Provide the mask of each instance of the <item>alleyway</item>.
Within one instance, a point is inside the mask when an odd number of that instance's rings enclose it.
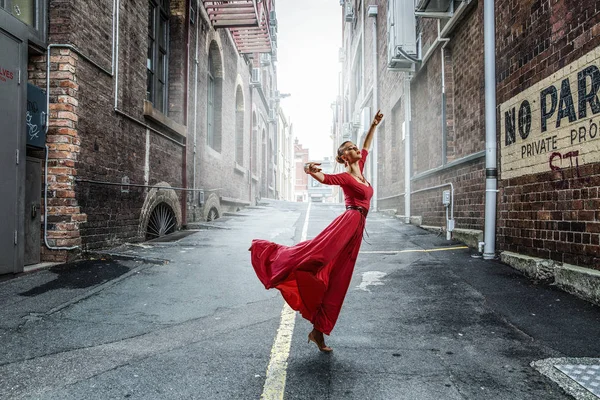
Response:
[[[175,240],[122,246],[74,268],[58,266],[0,282],[0,399],[254,399],[283,392],[283,399],[404,399],[408,400],[499,399],[571,399],[554,379],[579,399],[596,398],[557,369],[555,365],[600,364],[600,309],[550,286],[534,284],[502,263],[474,258],[466,247],[383,214],[373,213],[368,217],[367,232],[341,316],[327,343],[335,349],[332,355],[321,354],[305,339],[311,325],[297,315],[291,326],[280,328],[283,302],[277,291],[265,291],[252,270],[247,249],[252,238],[263,238],[286,244],[301,241],[306,220],[306,238],[313,237],[343,210],[341,205],[268,202],[207,224],[197,224],[192,235],[179,234]],[[278,330],[293,329],[288,350],[273,349],[274,356],[287,355],[287,364],[274,362],[271,356]],[[270,364],[275,375],[265,376]]]

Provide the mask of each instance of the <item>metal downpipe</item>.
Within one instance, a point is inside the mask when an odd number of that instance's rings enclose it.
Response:
[[[378,55],[377,51],[378,45],[377,34],[378,24],[377,26],[378,7],[374,4],[369,7],[369,17],[373,18],[373,95],[372,93],[373,110],[372,115],[374,116],[379,109],[378,94]],[[378,211],[378,165],[379,163],[378,134],[375,133],[373,143],[373,186],[374,190],[373,201],[373,211]]]
[[[497,179],[498,174],[497,167],[496,110],[495,54],[495,1],[484,1],[484,39],[485,93],[485,116],[486,138],[486,182],[485,205],[484,248],[483,259],[491,259],[495,258],[495,246]]]
[[[404,151],[405,155],[404,159],[405,187],[405,208],[404,212],[405,216],[405,223],[410,224],[411,208],[411,180],[412,170],[411,137],[411,99],[410,86],[412,77],[410,73],[405,73],[404,84],[404,96],[405,118],[405,136]]]

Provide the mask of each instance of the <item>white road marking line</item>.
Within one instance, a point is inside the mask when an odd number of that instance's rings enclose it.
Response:
[[[362,279],[361,283],[357,287],[358,289],[370,292],[368,286],[372,286],[383,285],[382,278],[386,276],[387,274],[383,272],[379,271],[367,271],[362,274]]]
[[[295,321],[296,312],[285,303],[281,313],[281,319],[277,334],[271,350],[270,360],[267,369],[265,382],[261,399],[268,400],[283,400],[286,380],[288,360]],[[306,241],[311,203],[309,202],[306,214],[301,237],[301,241]]]
[[[424,249],[402,250],[388,250],[366,251],[361,251],[358,253],[369,254],[396,254],[400,253],[419,252],[430,252],[445,251],[461,249],[468,249],[468,246],[456,246],[458,247],[453,247],[433,249]]]

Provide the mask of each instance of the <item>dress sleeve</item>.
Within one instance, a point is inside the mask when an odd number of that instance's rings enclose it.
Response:
[[[338,174],[324,174],[324,178],[323,183],[327,185],[342,185],[346,183],[346,182],[345,178],[347,174],[345,173],[340,173]]]
[[[359,164],[360,172],[363,173],[364,167],[366,160],[367,157],[369,153],[367,149],[362,149],[361,151],[362,157],[359,162]]]

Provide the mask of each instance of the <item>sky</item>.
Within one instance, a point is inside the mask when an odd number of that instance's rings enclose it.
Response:
[[[339,0],[276,0],[276,7],[278,26],[277,42],[278,46],[277,56],[278,88],[281,93],[290,93],[290,97],[281,100],[281,106],[293,125],[293,134],[305,148],[309,148],[309,159],[316,160],[333,156],[333,143],[330,137],[331,133],[332,114],[331,103],[335,102],[338,90],[338,78],[341,65],[338,61],[338,50],[341,46],[342,30],[342,9]]]

